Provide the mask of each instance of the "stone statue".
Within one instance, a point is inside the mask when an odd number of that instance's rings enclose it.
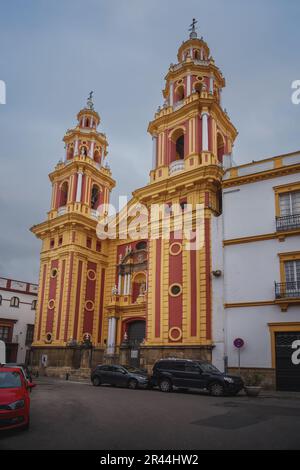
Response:
[[[144,296],[146,291],[146,283],[144,282],[142,282],[140,286],[140,290],[139,295]]]
[[[118,295],[118,289],[116,285],[112,288],[112,295],[114,296]]]

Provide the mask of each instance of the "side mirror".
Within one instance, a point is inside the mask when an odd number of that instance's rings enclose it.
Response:
[[[36,384],[32,382],[28,382],[27,384],[27,388],[31,390],[32,389],[36,387]]]

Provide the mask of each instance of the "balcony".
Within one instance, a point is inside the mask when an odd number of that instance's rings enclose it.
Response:
[[[57,215],[59,216],[63,215],[67,213],[67,208],[66,206],[62,206],[58,208]]]
[[[290,305],[300,304],[300,281],[296,281],[292,282],[280,283],[275,282],[275,303],[278,304],[283,312],[287,311]]]
[[[185,101],[183,100],[181,100],[177,102],[173,105],[173,111],[175,111],[183,107],[185,103]]]
[[[174,174],[175,173],[183,171],[185,168],[185,161],[183,160],[174,160],[169,166],[169,174],[170,176]]]
[[[276,230],[279,232],[295,230],[300,229],[300,214],[294,214],[296,215],[292,215],[280,217],[276,217]]]
[[[90,213],[91,217],[92,218],[96,220],[100,219],[99,218],[99,214],[100,215],[98,211],[94,209],[91,209]]]
[[[300,298],[300,282],[295,281],[293,282],[279,283],[275,283],[275,295],[276,299],[298,298]]]

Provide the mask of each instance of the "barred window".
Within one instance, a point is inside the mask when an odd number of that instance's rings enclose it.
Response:
[[[0,324],[0,340],[5,341],[3,342],[8,342],[10,335],[10,327],[8,326],[1,326]]]
[[[295,192],[291,192],[280,194],[279,198],[280,208],[280,214],[282,217],[287,216],[300,214],[300,191],[293,191]]]
[[[34,325],[30,324],[27,325],[26,340],[26,345],[31,344],[33,342],[34,332]]]
[[[293,261],[288,261],[284,263],[285,265],[285,272],[286,282],[288,283],[292,283],[299,284],[300,287],[300,260],[295,260]]]

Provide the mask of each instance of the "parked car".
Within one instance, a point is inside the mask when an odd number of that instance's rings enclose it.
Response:
[[[141,388],[148,388],[149,380],[147,376],[144,371],[137,369],[129,367],[118,365],[99,365],[91,372],[91,380],[94,386],[98,386],[106,384],[125,387],[132,389]]]
[[[25,429],[29,429],[30,417],[30,398],[29,391],[36,385],[31,382],[29,382],[25,379],[23,374],[19,367],[12,367],[0,366],[0,430],[21,427]]]
[[[151,380],[151,385],[159,387],[162,392],[171,392],[174,387],[188,389],[203,389],[209,391],[211,395],[215,396],[232,395],[236,395],[245,387],[241,377],[228,375],[221,372],[214,366],[210,363],[185,359],[163,359],[156,362],[153,368],[153,374]]]
[[[19,363],[21,364],[15,363],[7,363],[6,362],[5,367],[16,367],[20,368],[24,376],[27,381],[32,382],[32,377],[30,368],[25,364]]]

